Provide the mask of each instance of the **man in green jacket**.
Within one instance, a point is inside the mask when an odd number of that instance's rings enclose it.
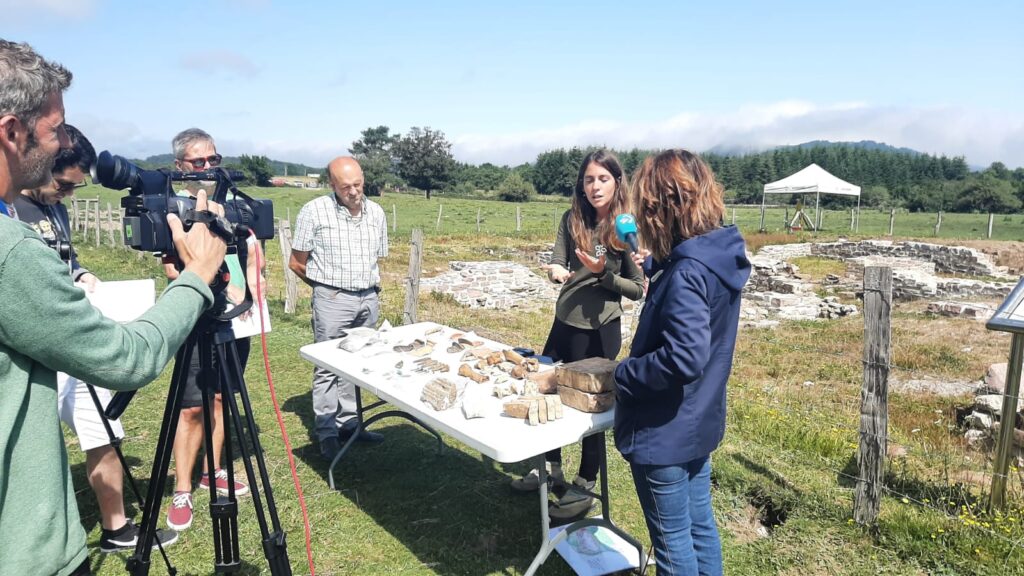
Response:
[[[48,574],[67,575],[89,574],[85,535],[79,518],[64,443],[56,411],[56,371],[62,371],[102,387],[118,390],[138,389],[158,377],[213,298],[208,286],[215,276],[226,251],[225,243],[201,224],[195,224],[186,235],[178,218],[170,216],[168,220],[179,257],[187,265],[178,280],[170,284],[155,306],[135,322],[121,325],[105,318],[88,303],[83,292],[73,286],[65,265],[29,226],[9,218],[0,218],[0,575]],[[67,145],[62,94],[71,82],[71,73],[58,64],[45,61],[27,45],[0,40],[0,199],[11,204],[20,190],[40,187],[48,180],[58,150]],[[197,210],[208,209],[204,192],[197,201]]]

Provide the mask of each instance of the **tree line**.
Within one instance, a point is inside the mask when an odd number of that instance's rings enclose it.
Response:
[[[816,141],[802,145],[781,147],[759,153],[733,154],[706,152],[702,154],[725,188],[728,203],[760,204],[764,184],[786,177],[814,162],[837,177],[862,187],[861,204],[866,207],[905,209],[911,211],[937,211],[1010,213],[1020,210],[1024,203],[1024,167],[1011,170],[999,161],[982,170],[972,171],[963,157],[925,154],[874,143],[835,143]],[[383,125],[364,129],[348,151],[360,161],[365,175],[367,195],[379,195],[388,190],[418,189],[429,198],[438,192],[460,196],[493,197],[508,201],[527,202],[536,195],[572,196],[580,163],[595,147],[558,148],[540,153],[533,162],[510,166],[487,163],[478,165],[456,162],[444,133],[429,127],[413,127],[403,135]],[[326,183],[327,169],[315,170],[303,165],[273,161],[264,156],[243,156],[225,159],[225,166],[245,171],[248,182],[268,186],[273,175],[319,171],[322,182]],[[658,150],[635,149],[616,151],[627,173],[633,173],[647,157]],[[848,206],[849,200],[834,196],[822,196],[823,207]],[[174,163],[170,154],[147,158],[141,165]],[[775,196],[772,201],[797,203],[800,197]]]
[[[702,154],[723,184],[728,203],[760,203],[763,186],[815,163],[838,177],[862,187],[862,206],[906,209],[910,211],[1013,212],[1024,206],[1024,168],[1009,169],[999,161],[982,170],[972,171],[963,157],[925,154],[873,143],[833,143],[817,141],[806,145],[781,147],[765,152],[736,155],[708,152]],[[417,188],[429,196],[438,191],[463,196],[485,193],[509,201],[529,201],[534,194],[572,196],[580,163],[593,148],[560,148],[539,153],[534,162],[513,166],[459,164],[451,155],[451,146],[442,132],[428,128],[411,128],[407,134],[395,134],[385,125],[365,129],[348,150],[361,161],[367,179],[367,194],[379,194],[388,189]],[[627,173],[633,173],[654,150],[635,149],[616,151]],[[841,198],[832,196],[821,198],[824,207],[849,204]],[[783,201],[798,202],[798,197],[781,197]]]

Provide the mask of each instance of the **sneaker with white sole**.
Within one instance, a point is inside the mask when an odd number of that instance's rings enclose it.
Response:
[[[217,493],[225,496],[229,494],[228,475],[226,470],[222,468],[217,470],[215,474]],[[249,487],[244,483],[238,480],[237,475],[234,481],[235,495],[242,496],[249,493]],[[205,472],[201,477],[199,484],[199,489],[209,491],[209,476]]]
[[[177,531],[183,531],[191,526],[193,519],[193,504],[192,495],[190,492],[180,491],[174,493],[171,504],[167,513],[167,524],[170,529]]]
[[[521,478],[514,479],[510,482],[510,486],[513,491],[523,493],[534,492],[539,489],[539,473],[538,469],[533,469],[526,475]],[[554,489],[561,488],[564,484],[564,475],[561,468],[561,464],[556,462],[546,462],[545,466],[548,472],[548,484]]]
[[[139,527],[129,518],[124,526],[117,530],[111,530],[103,529],[101,533],[100,546],[101,552],[105,554],[128,550],[134,550],[137,544],[140,531]],[[156,529],[152,546],[155,550],[159,545],[165,548],[175,543],[178,539],[178,533],[172,530]]]

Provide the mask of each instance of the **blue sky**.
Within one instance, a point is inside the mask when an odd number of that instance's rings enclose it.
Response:
[[[384,124],[401,133],[416,125],[445,131],[459,161],[519,164],[552,147],[579,145],[709,148],[716,146],[759,148],[818,139],[851,140],[871,139],[934,153],[965,156],[975,166],[999,160],[1011,166],[1024,166],[1024,2],[603,2],[520,1],[516,2],[322,2],[262,0],[221,0],[161,2],[84,0],[0,0],[0,38],[29,42],[43,55],[72,69],[76,79],[65,97],[68,121],[80,127],[98,147],[133,157],[169,152],[171,137],[182,129],[197,125],[214,135],[223,154],[255,153],[318,166],[344,152],[363,128]]]

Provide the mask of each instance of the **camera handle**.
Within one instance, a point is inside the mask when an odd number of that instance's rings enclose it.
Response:
[[[151,548],[160,511],[187,376],[194,348],[198,348],[200,367],[198,378],[202,396],[207,465],[211,475],[210,489],[211,515],[213,525],[216,573],[236,571],[242,566],[239,554],[237,523],[237,500],[235,496],[231,428],[235,428],[261,534],[264,553],[273,576],[288,576],[292,573],[287,554],[285,533],[281,527],[250,401],[243,377],[237,347],[228,324],[214,319],[208,312],[200,320],[177,353],[143,513],[140,537],[133,555],[127,562],[127,571],[134,576],[147,576],[149,572]],[[218,496],[213,474],[216,468],[208,443],[212,435],[211,395],[221,392],[225,432],[224,460],[228,478],[229,493],[227,497]],[[267,510],[265,514],[260,493],[260,485],[265,495]],[[240,397],[245,414],[240,414],[236,394]],[[252,459],[256,460],[259,478],[253,466]],[[212,364],[216,355],[218,367]],[[266,516],[267,512],[270,516],[269,527]]]

